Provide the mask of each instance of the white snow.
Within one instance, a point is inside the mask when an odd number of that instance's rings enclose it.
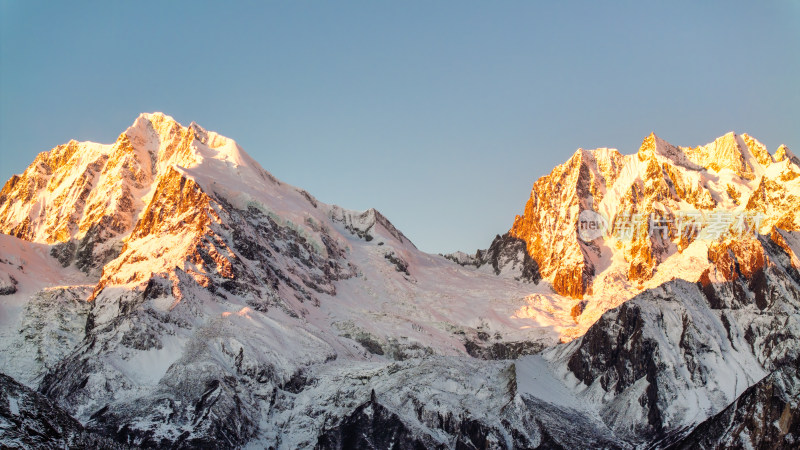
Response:
[[[586,404],[577,399],[573,391],[566,386],[563,381],[554,376],[548,362],[540,355],[522,357],[515,362],[517,388],[520,395],[529,395],[540,400],[556,405],[581,410],[585,409]]]
[[[20,412],[19,407],[19,401],[17,397],[12,396],[8,396],[9,405],[9,409],[12,415],[17,416],[18,416]]]

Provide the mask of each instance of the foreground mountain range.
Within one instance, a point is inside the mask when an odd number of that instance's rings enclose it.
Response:
[[[651,134],[636,155],[623,155],[612,149],[581,150],[536,182],[523,214],[485,250],[441,256],[422,253],[377,210],[352,211],[317,201],[311,194],[275,179],[230,139],[158,113],[142,115],[111,145],[72,141],[38,156],[23,174],[11,178],[0,192],[0,441],[5,446],[99,447],[394,448],[552,448],[717,447],[796,448],[800,443],[800,270],[800,161],[784,146],[771,155],[754,137],[730,133],[698,148],[675,147]]]

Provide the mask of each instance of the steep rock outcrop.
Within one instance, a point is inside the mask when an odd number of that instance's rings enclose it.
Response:
[[[697,426],[689,435],[668,448],[676,449],[754,448],[759,449],[795,449],[800,443],[800,365],[795,361],[776,370],[749,388],[725,409]]]

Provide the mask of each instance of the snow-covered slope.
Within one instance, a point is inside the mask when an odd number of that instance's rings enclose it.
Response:
[[[772,157],[750,136],[727,135],[698,149],[677,148],[651,134],[636,155],[623,156],[613,149],[582,150],[537,183],[523,215],[484,252],[443,256],[422,253],[376,209],[358,212],[319,202],[311,194],[275,179],[229,138],[157,113],[143,115],[111,145],[72,142],[40,155],[22,175],[11,178],[0,195],[0,358],[4,372],[55,402],[89,430],[128,444],[149,446],[286,448],[413,447],[445,448],[628,447],[685,435],[691,427],[722,410],[750,386],[797,354],[800,250],[795,205],[800,174],[795,157],[783,147]],[[575,230],[587,210],[606,215],[612,227],[633,213],[670,216],[689,206],[708,213],[719,205],[764,214],[758,235],[683,236],[671,227],[667,239],[652,239],[641,233],[628,241],[604,234],[585,241]]]
[[[64,268],[49,254],[50,246],[28,242],[0,233],[0,281],[8,287],[0,296],[0,366],[3,372],[32,387],[37,385],[46,371],[54,366],[75,348],[81,340],[90,306],[86,300],[94,285],[93,281],[74,268]]]

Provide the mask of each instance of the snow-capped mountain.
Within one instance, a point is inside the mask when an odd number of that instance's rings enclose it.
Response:
[[[637,154],[623,156],[615,149],[578,150],[570,159],[536,182],[522,216],[516,218],[509,234],[524,241],[541,274],[557,293],[577,298],[572,307],[578,325],[566,333],[567,338],[582,335],[603,313],[646,289],[654,288],[676,277],[694,282],[705,276],[714,281],[731,280],[732,273],[721,266],[728,264],[762,265],[762,263],[741,261],[761,253],[759,243],[745,249],[742,242],[755,242],[746,237],[757,232],[776,242],[782,241],[781,230],[800,231],[800,217],[795,209],[800,202],[800,169],[797,158],[783,145],[771,156],[761,143],[746,134],[728,133],[708,145],[695,148],[676,148],[652,134],[646,138]],[[584,240],[575,229],[587,213],[606,228]],[[728,259],[728,250],[733,252],[733,259]]]
[[[297,448],[516,448],[720,445],[730,441],[740,409],[749,411],[749,439],[791,447],[797,442],[796,413],[778,414],[778,431],[752,426],[756,402],[771,406],[763,391],[779,383],[785,405],[796,405],[797,374],[788,369],[800,352],[800,221],[795,210],[800,194],[800,161],[784,146],[771,155],[754,137],[730,133],[700,148],[674,147],[651,134],[637,154],[624,156],[612,149],[582,150],[535,184],[523,214],[483,252],[442,256],[422,253],[376,209],[358,212],[319,202],[311,194],[275,179],[232,140],[192,124],[185,128],[167,115],[143,114],[112,145],[72,142],[41,154],[24,173],[9,180],[0,192],[0,359],[16,404],[33,404],[40,423],[65,423],[58,445],[79,446],[91,439],[135,446]],[[0,443],[38,442],[23,434],[8,432],[26,411],[0,405]],[[722,214],[745,219],[722,227],[712,220]],[[586,236],[587,216],[605,224]],[[697,435],[703,429],[716,430],[712,441]]]

